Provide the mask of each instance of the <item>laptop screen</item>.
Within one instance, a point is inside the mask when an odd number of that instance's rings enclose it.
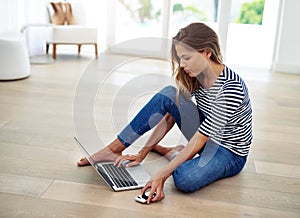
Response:
[[[74,137],[74,138],[79,145],[80,145],[79,147],[82,152],[83,152],[90,163],[91,165],[95,167],[96,165],[96,163],[93,159],[89,154],[85,148],[84,148],[76,137]]]

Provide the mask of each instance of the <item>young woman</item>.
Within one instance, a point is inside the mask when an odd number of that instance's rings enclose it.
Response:
[[[118,165],[130,160],[126,167],[135,165],[143,161],[150,151],[154,151],[168,158],[170,162],[152,177],[142,190],[143,193],[150,188],[150,196],[147,203],[159,201],[165,197],[163,187],[166,180],[169,176],[173,176],[175,186],[180,190],[186,192],[193,192],[217,180],[238,174],[245,165],[252,140],[252,113],[249,95],[246,85],[239,75],[223,64],[218,38],[215,32],[203,23],[193,23],[182,29],[178,33],[172,40],[172,51],[173,75],[177,83],[177,88],[170,86],[164,88],[156,94],[121,132],[113,142],[93,155],[94,160],[101,161],[113,161]],[[180,145],[173,147],[164,147],[158,144],[172,127],[176,123],[188,141],[185,146]],[[135,155],[122,155],[122,151],[132,144],[136,139],[156,125],[156,127],[143,148]],[[85,157],[78,162],[78,166],[84,166],[89,164]],[[196,105],[190,98],[195,97]],[[154,192],[156,192],[156,197],[151,197]]]

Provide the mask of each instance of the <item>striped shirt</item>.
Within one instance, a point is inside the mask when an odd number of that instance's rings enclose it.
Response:
[[[207,89],[202,88],[192,93],[196,101],[198,109],[202,112],[205,117],[204,120],[198,128],[199,132],[211,138],[215,142],[241,156],[245,156],[248,155],[252,138],[252,112],[250,100],[247,87],[241,77],[225,65],[224,69],[211,88]]]

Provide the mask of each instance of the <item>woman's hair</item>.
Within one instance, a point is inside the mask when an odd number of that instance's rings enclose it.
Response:
[[[186,96],[190,93],[200,88],[201,84],[195,77],[191,77],[186,73],[185,73],[183,68],[180,67],[180,59],[177,54],[175,47],[179,42],[188,49],[193,49],[197,51],[201,52],[205,50],[210,50],[212,54],[210,58],[213,61],[217,63],[222,64],[222,56],[218,37],[216,33],[211,28],[206,25],[202,23],[193,23],[180,30],[174,38],[173,36],[171,53],[172,63],[172,74],[177,84],[179,91],[183,92]]]

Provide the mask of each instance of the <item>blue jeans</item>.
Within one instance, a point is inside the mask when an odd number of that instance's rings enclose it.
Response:
[[[181,131],[187,140],[189,141],[196,132],[201,123],[205,117],[197,108],[197,107],[191,100],[186,98],[180,93],[177,105],[176,102],[176,87],[168,86],[161,90],[149,101],[126,127],[122,130],[118,136],[119,140],[127,147],[131,145],[136,139],[151,129],[160,122],[163,117],[168,113],[172,116]],[[247,158],[237,155],[213,141],[209,139],[204,148],[199,151],[199,156],[185,162],[180,165],[173,173],[173,177],[175,185],[179,190],[186,192],[192,192],[201,188],[217,180],[238,174],[244,166]]]

